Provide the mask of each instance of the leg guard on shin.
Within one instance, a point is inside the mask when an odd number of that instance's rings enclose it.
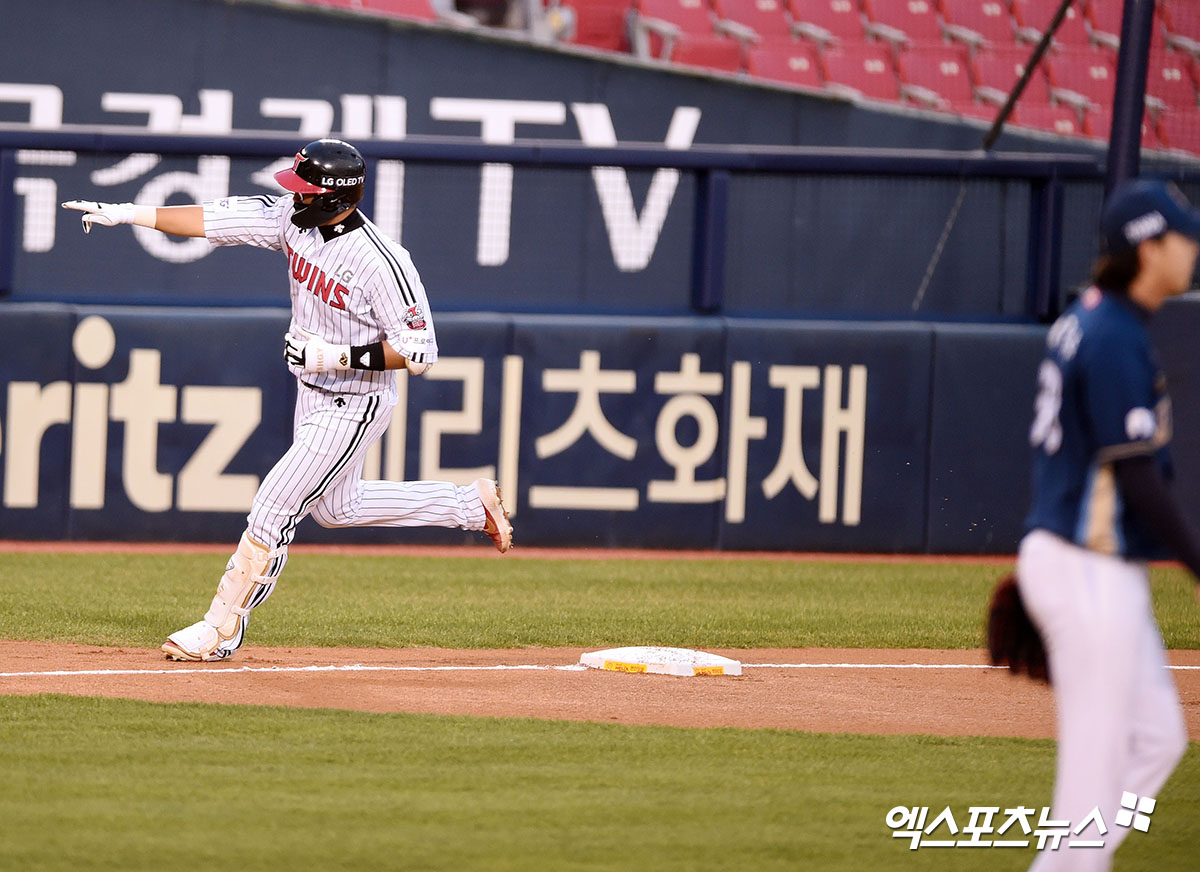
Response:
[[[232,655],[242,643],[250,610],[267,599],[275,585],[275,577],[265,577],[265,572],[280,552],[269,551],[252,540],[244,533],[235,552],[228,563],[210,607],[203,620],[170,636],[162,649],[171,659],[208,661],[224,659]]]

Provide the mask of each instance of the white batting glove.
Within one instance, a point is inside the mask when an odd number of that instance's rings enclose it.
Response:
[[[113,204],[79,200],[72,200],[61,204],[63,208],[84,212],[81,219],[84,232],[89,233],[94,223],[106,226],[114,226],[120,224],[136,224],[153,228],[156,223],[156,207],[125,203]]]
[[[284,357],[288,364],[299,368],[306,373],[319,373],[350,369],[350,347],[346,345],[333,345],[316,336],[310,335],[297,328],[297,335],[290,332],[285,334]]]

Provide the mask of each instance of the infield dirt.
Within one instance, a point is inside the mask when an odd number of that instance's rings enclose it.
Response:
[[[583,648],[535,648],[483,650],[247,647],[231,662],[209,664],[168,662],[158,650],[41,642],[0,641],[0,694],[60,693],[172,702],[198,702],[331,708],[378,712],[402,712],[555,719],[694,727],[776,728],[823,732],[1003,736],[1051,738],[1055,731],[1051,690],[998,669],[944,667],[985,665],[983,651],[908,649],[709,649],[749,665],[742,677],[679,677],[554,669],[440,669],[436,667],[567,666],[577,664]],[[1175,670],[1191,739],[1200,741],[1200,670]],[[1171,651],[1173,665],[1200,666],[1200,651]],[[784,668],[749,664],[860,664],[856,667]],[[357,666],[386,668],[367,670],[290,671],[300,667]],[[911,668],[871,668],[870,664],[897,664]]]

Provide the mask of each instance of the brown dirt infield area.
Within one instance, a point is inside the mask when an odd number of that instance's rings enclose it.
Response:
[[[983,651],[832,649],[712,649],[747,664],[742,677],[687,677],[555,669],[439,669],[435,667],[568,666],[578,663],[582,648],[535,648],[475,651],[431,649],[266,648],[249,645],[232,661],[212,664],[172,663],[156,650],[55,643],[0,641],[0,673],[40,673],[35,675],[0,675],[0,694],[61,693],[172,702],[184,701],[333,708],[378,712],[410,712],[705,727],[778,728],[810,731],[890,734],[978,735],[1047,738],[1055,734],[1051,691],[1003,670],[944,666],[986,664]],[[1174,671],[1184,704],[1191,739],[1200,740],[1200,670]],[[1170,658],[1174,665],[1200,666],[1200,651],[1173,651]],[[277,671],[283,669],[358,665],[384,668],[363,670]],[[842,668],[783,668],[756,664],[861,664]],[[870,668],[867,664],[940,664],[944,668]]]
[[[211,664],[170,662],[156,649],[0,640],[0,694],[59,693],[172,702],[199,702],[331,708],[378,712],[401,712],[535,718],[695,727],[775,728],[823,732],[1003,736],[1050,738],[1054,736],[1053,698],[1049,688],[989,667],[982,650],[874,649],[705,649],[743,662],[744,675],[679,677],[557,668],[577,665],[584,648],[537,648],[482,650],[262,647],[247,644],[232,661]],[[727,555],[717,552],[655,552],[521,549],[507,557],[715,559],[754,557],[785,560],[964,560],[960,558],[795,554]],[[1183,701],[1190,739],[1200,741],[1200,650],[1169,651],[1170,664],[1197,668],[1172,671]],[[186,550],[225,551],[229,546],[140,544],[0,542],[0,550],[77,552]],[[353,546],[354,553],[501,557],[487,550],[390,546],[376,549]],[[308,546],[297,551],[338,552],[338,547]],[[1003,558],[975,558],[979,563],[1012,564]]]

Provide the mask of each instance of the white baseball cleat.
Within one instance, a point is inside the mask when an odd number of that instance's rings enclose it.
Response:
[[[170,635],[161,648],[169,659],[180,661],[216,661],[230,658],[236,649],[221,647],[222,639],[217,629],[203,620]]]
[[[484,508],[487,520],[483,529],[501,553],[505,553],[511,548],[513,529],[503,505],[499,486],[495,481],[486,479],[477,479],[474,483]]]

